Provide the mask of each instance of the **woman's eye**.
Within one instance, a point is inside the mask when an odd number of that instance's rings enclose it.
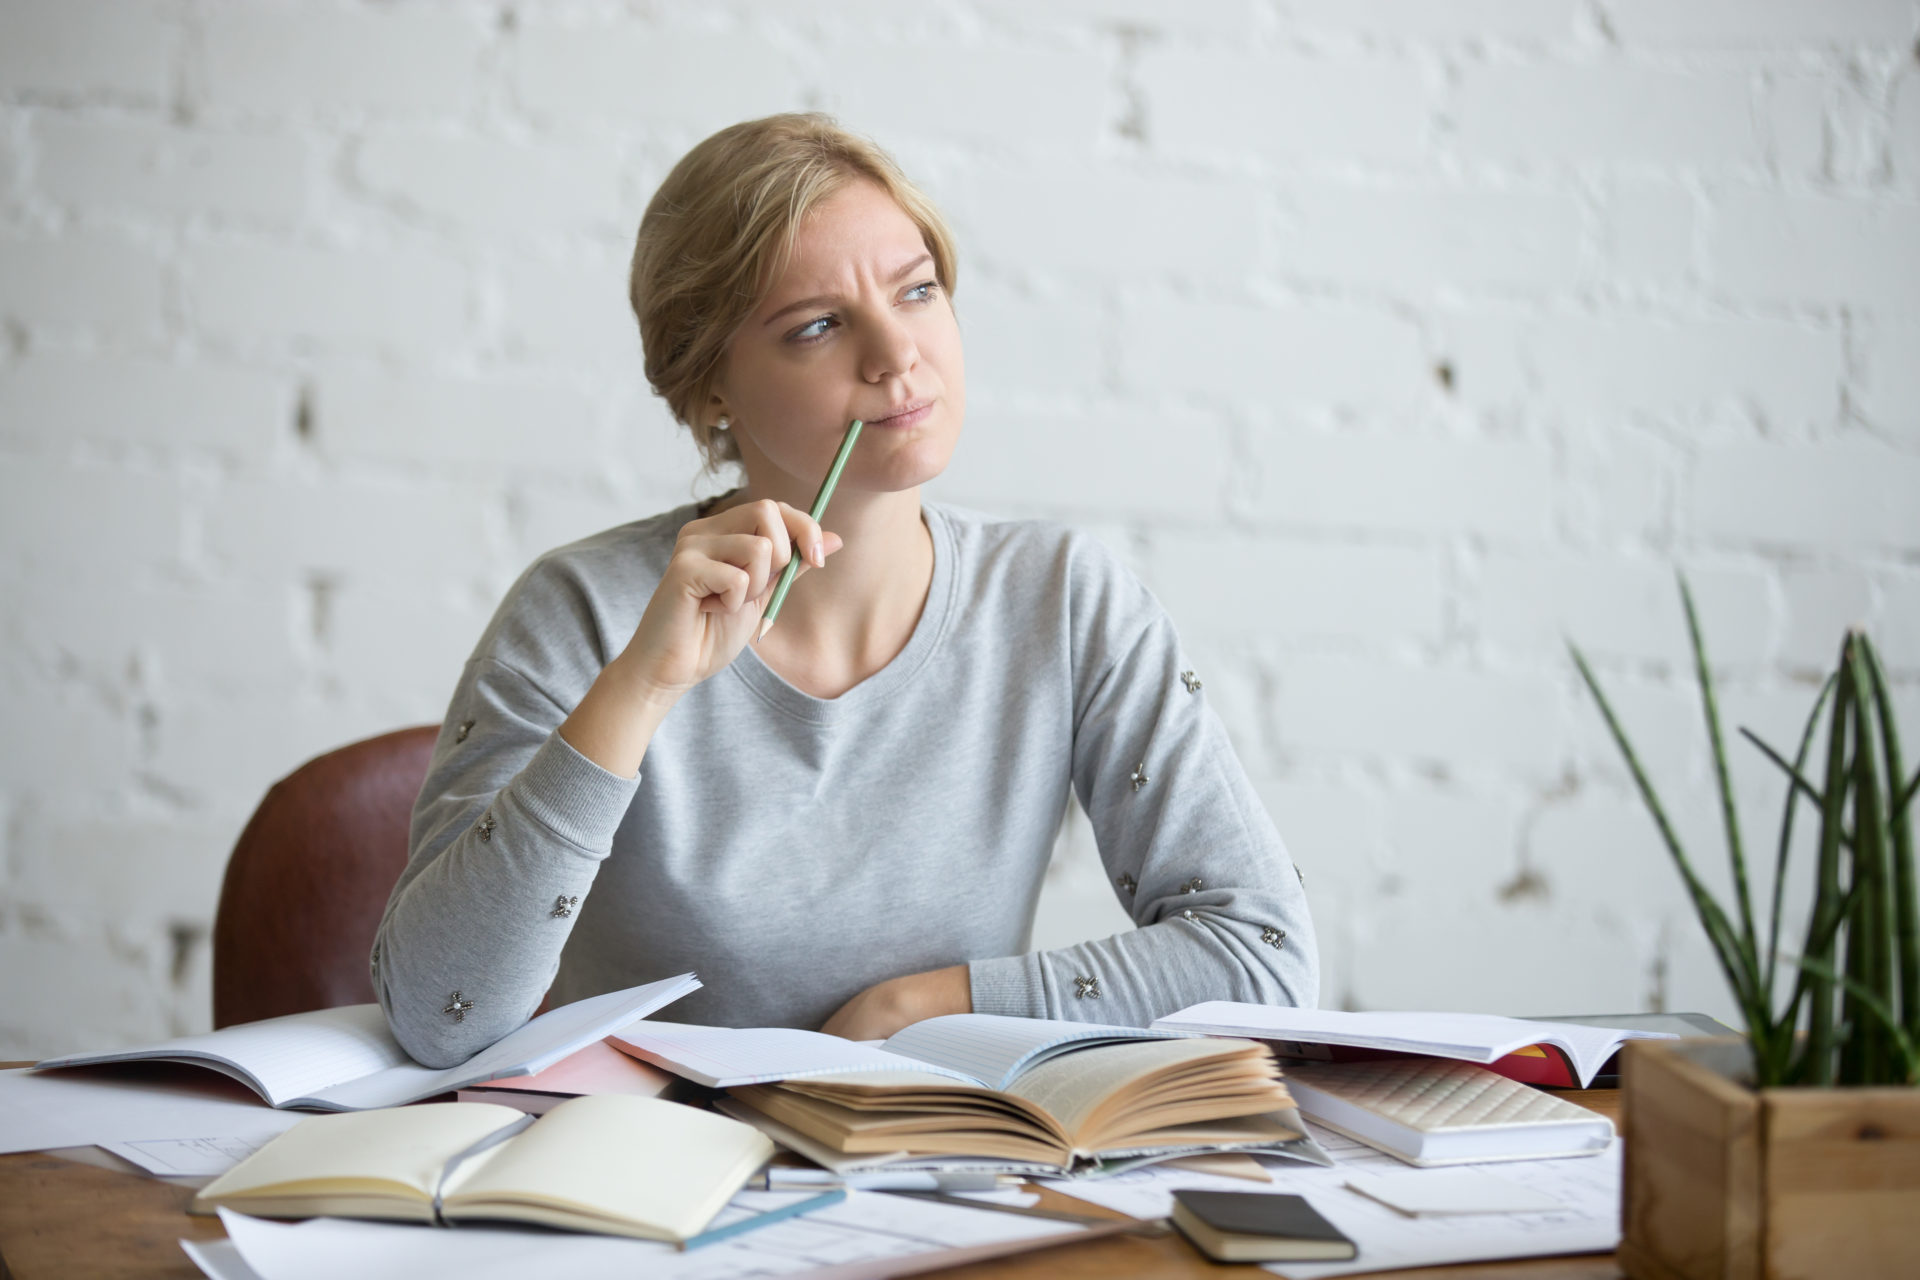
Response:
[[[820,340],[837,323],[832,317],[823,315],[811,321],[789,334],[789,339],[798,342],[810,342]]]
[[[935,295],[938,289],[937,281],[928,280],[912,286],[906,293],[906,300],[920,302],[930,301]]]

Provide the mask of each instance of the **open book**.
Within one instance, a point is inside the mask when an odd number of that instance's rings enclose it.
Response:
[[[201,1212],[223,1207],[255,1215],[279,1217],[341,1216],[437,1223],[489,1219],[678,1242],[701,1232],[749,1176],[774,1154],[773,1144],[748,1125],[684,1105],[650,1098],[606,1095],[575,1097],[536,1121],[514,1109],[485,1103],[443,1103],[307,1118],[201,1190],[193,1205]]]
[[[1305,1140],[1270,1052],[1253,1042],[1198,1039],[1180,1033],[967,1013],[918,1022],[877,1046],[791,1029],[731,1029],[643,1023],[617,1033],[611,1042],[639,1058],[707,1085],[731,1089],[734,1100],[767,1119],[774,1133],[791,1133],[833,1155],[963,1157],[1002,1162],[1016,1171],[1060,1174],[1110,1162],[1136,1163],[1199,1152],[1284,1149]]]
[[[1210,1035],[1251,1038],[1271,1042],[1280,1057],[1340,1062],[1380,1054],[1418,1054],[1490,1065],[1502,1074],[1531,1083],[1555,1083],[1533,1065],[1549,1053],[1565,1066],[1564,1084],[1586,1086],[1626,1039],[1675,1037],[1663,1032],[1636,1031],[1481,1014],[1422,1012],[1347,1012],[1216,1001],[1195,1005],[1154,1021],[1154,1028]],[[1348,1054],[1341,1050],[1375,1051],[1371,1054]]]
[[[459,1066],[437,1070],[415,1063],[393,1038],[379,1005],[363,1004],[282,1016],[129,1050],[48,1059],[34,1065],[37,1070],[134,1061],[172,1061],[208,1067],[244,1082],[273,1107],[345,1111],[397,1106],[494,1078],[533,1074],[700,987],[697,977],[689,974],[560,1006],[532,1020]]]

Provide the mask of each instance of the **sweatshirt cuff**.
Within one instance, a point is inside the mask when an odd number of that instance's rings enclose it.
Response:
[[[1043,983],[1038,954],[1028,954],[970,962],[969,977],[973,1012],[1022,1017],[1045,1017],[1046,1013]]]
[[[604,858],[638,788],[640,777],[622,778],[607,771],[575,750],[555,729],[510,786],[514,800],[537,821],[580,849]]]

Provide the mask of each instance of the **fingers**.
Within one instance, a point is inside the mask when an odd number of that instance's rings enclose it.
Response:
[[[677,574],[687,594],[698,600],[702,612],[734,612],[765,597],[775,579],[797,552],[799,558],[798,572],[824,565],[827,557],[843,547],[839,535],[825,532],[808,514],[787,504],[766,500],[732,508],[708,519],[691,522],[681,530],[670,571]]]
[[[797,546],[803,565],[821,567],[830,552],[823,529],[803,510],[770,498],[729,508],[704,521],[695,522],[687,528],[710,525],[713,533],[751,533],[767,538],[775,547],[774,568],[782,569]]]
[[[688,578],[689,584],[698,582],[704,595],[724,597],[725,607],[730,611],[764,596],[782,566],[775,561],[775,548],[771,540],[759,534],[736,533],[699,535],[682,539],[675,557],[686,556],[704,562]]]
[[[752,569],[710,554],[710,548],[700,545],[705,539],[683,540],[668,565],[667,580],[677,581],[684,595],[694,601],[702,612],[736,611],[754,596]]]

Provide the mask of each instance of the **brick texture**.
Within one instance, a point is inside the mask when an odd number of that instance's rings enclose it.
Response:
[[[264,787],[309,756],[353,738],[435,718],[502,589],[545,548],[719,489],[645,384],[625,287],[634,224],[667,167],[710,130],[769,111],[824,107],[894,150],[958,229],[970,434],[932,495],[994,512],[1071,521],[1113,546],[1167,606],[1254,783],[1304,870],[1320,928],[1328,1005],[1541,1011],[1667,1006],[1734,1014],[1627,773],[1566,652],[1569,639],[1589,654],[1710,883],[1725,885],[1708,759],[1673,576],[1684,569],[1697,596],[1730,721],[1790,743],[1846,626],[1863,625],[1882,647],[1912,739],[1920,729],[1920,4],[1913,0],[1228,0],[704,5],[0,0],[0,722],[15,730],[0,749],[0,1056],[25,1057],[206,1026],[211,913],[225,855]],[[1066,814],[1033,939],[1050,946],[1127,927],[1082,815]],[[1735,745],[1750,842],[1776,822],[1780,782],[1751,748]]]

